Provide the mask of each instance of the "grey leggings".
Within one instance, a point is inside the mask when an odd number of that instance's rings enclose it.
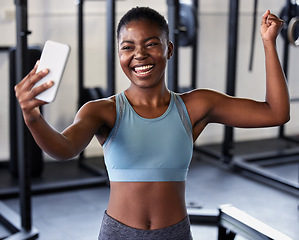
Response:
[[[189,218],[187,217],[179,223],[172,226],[161,229],[153,230],[147,230],[137,229],[127,226],[116,220],[111,217],[105,212],[102,223],[98,240],[191,240],[193,239],[191,235]]]

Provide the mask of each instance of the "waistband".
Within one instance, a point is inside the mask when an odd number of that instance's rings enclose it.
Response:
[[[174,225],[161,229],[149,230],[145,230],[133,228],[126,225],[109,216],[105,211],[100,232],[98,240],[129,240],[134,239],[151,240],[155,239],[156,240],[191,240],[193,239],[191,235],[189,218],[187,217],[180,222]]]

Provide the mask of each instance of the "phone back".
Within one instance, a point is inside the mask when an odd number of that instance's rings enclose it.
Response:
[[[49,69],[49,73],[42,79],[36,83],[34,87],[40,86],[40,85],[49,81],[53,81],[54,85],[50,88],[38,95],[36,98],[43,101],[48,102],[54,102],[60,83],[66,64],[67,60],[69,56],[70,48],[67,44],[60,43],[48,40],[45,44],[40,60],[40,62],[38,66],[37,71],[38,72],[44,69]]]

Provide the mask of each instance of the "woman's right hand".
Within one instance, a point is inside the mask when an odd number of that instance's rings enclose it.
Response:
[[[46,104],[46,102],[36,99],[37,95],[53,86],[54,82],[50,81],[37,87],[33,88],[35,84],[48,74],[49,70],[45,69],[37,73],[36,72],[38,66],[39,60],[34,67],[27,76],[22,79],[15,87],[15,93],[23,113],[24,119],[26,124],[33,122],[40,117],[40,112],[39,107]]]

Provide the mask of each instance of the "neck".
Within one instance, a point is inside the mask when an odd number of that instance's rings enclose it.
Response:
[[[134,86],[131,85],[125,92],[125,93],[127,97],[133,105],[137,105],[142,104],[156,106],[165,104],[165,102],[169,102],[170,97],[170,93],[166,86],[164,85],[163,87],[157,88],[138,88],[133,85]]]

